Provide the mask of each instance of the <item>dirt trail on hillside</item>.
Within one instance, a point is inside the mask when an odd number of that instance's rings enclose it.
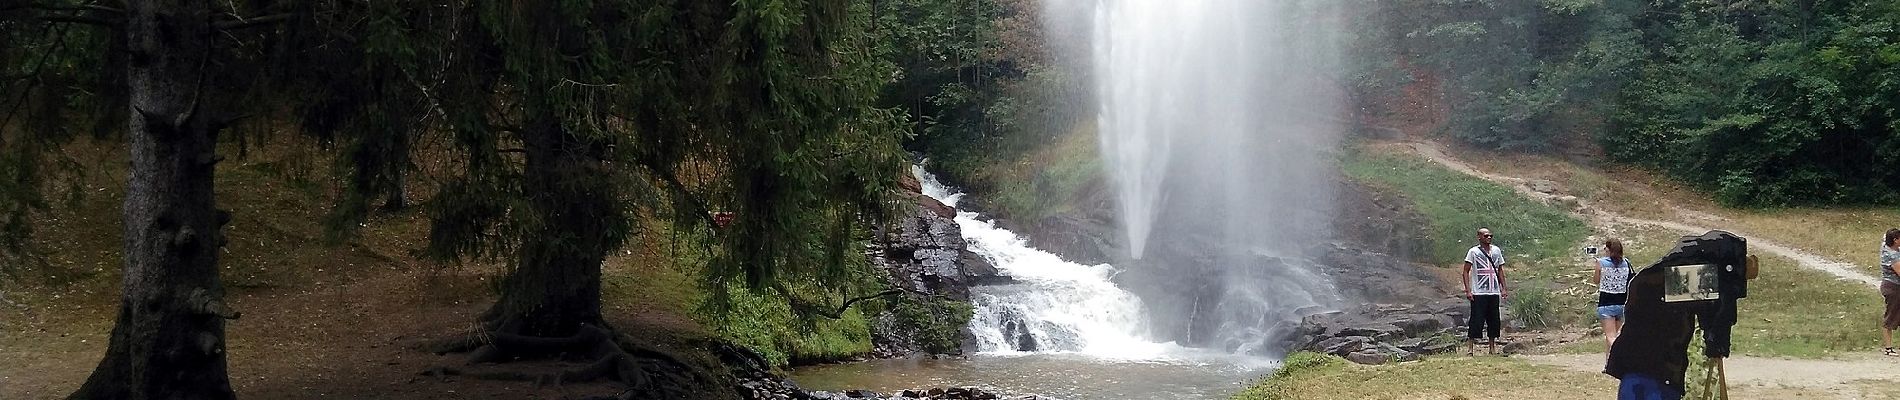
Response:
[[[1900,385],[1900,362],[1893,358],[1874,356],[1850,359],[1828,360],[1802,360],[1737,356],[1726,359],[1724,365],[1732,396],[1736,389],[1752,388],[1783,389],[1798,389],[1797,392],[1810,395],[1824,393],[1835,399],[1863,399],[1886,398],[1880,393],[1866,393],[1876,385]],[[1575,371],[1600,373],[1604,365],[1604,354],[1566,354],[1562,355],[1532,355],[1523,357],[1534,363],[1555,366]]]
[[[1746,238],[1752,248],[1794,260],[1802,267],[1824,272],[1843,280],[1861,283],[1870,286],[1878,286],[1879,280],[1875,277],[1856,271],[1851,264],[1834,261],[1796,248],[1730,229],[1696,225],[1681,221],[1666,221],[1629,217],[1591,206],[1588,201],[1571,196],[1537,191],[1530,186],[1531,180],[1522,178],[1493,174],[1482,171],[1452,156],[1437,144],[1422,142],[1410,142],[1405,145],[1419,155],[1455,171],[1504,185],[1513,189],[1524,196],[1553,204],[1570,205],[1572,213],[1586,220],[1599,229],[1605,229],[1614,224],[1642,225],[1659,227],[1692,235],[1698,235],[1711,230],[1721,229]],[[1689,212],[1705,214],[1695,210]]]

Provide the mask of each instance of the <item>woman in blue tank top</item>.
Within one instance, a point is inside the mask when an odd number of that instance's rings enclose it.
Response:
[[[1604,242],[1605,257],[1596,259],[1595,280],[1599,289],[1597,305],[1597,313],[1603,325],[1603,333],[1606,343],[1606,348],[1615,341],[1623,322],[1625,304],[1627,300],[1627,291],[1631,273],[1630,263],[1624,256],[1623,244],[1618,239],[1609,239]]]

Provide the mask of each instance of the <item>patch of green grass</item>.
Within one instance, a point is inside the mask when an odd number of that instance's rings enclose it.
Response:
[[[857,308],[849,309],[837,321],[821,318],[800,318],[795,315],[788,302],[775,296],[759,295],[743,289],[730,288],[731,304],[729,311],[706,317],[722,338],[760,352],[775,366],[833,361],[845,359],[868,353],[871,349],[868,321]]]
[[[1422,261],[1438,265],[1460,265],[1466,250],[1475,245],[1475,231],[1488,226],[1496,236],[1496,243],[1507,252],[1506,282],[1513,295],[1508,304],[1512,308],[1513,316],[1534,327],[1554,327],[1572,323],[1594,324],[1594,287],[1588,287],[1589,271],[1574,251],[1593,230],[1563,209],[1522,197],[1510,188],[1441,167],[1428,160],[1406,153],[1389,153],[1361,148],[1349,148],[1340,159],[1341,168],[1349,178],[1403,195],[1426,220],[1428,245]]]
[[[1545,285],[1518,285],[1516,289],[1511,291],[1509,298],[1506,302],[1513,316],[1530,328],[1541,328],[1557,326],[1561,320],[1560,311],[1557,307],[1559,301]]]
[[[1282,361],[1282,365],[1266,378],[1254,385],[1233,396],[1233,400],[1272,400],[1295,399],[1288,394],[1293,391],[1292,381],[1303,375],[1323,373],[1344,368],[1346,361],[1338,356],[1303,351],[1290,354]]]
[[[870,324],[862,302],[844,311],[838,319],[796,313],[788,299],[773,291],[754,291],[738,286],[710,288],[699,278],[710,256],[703,231],[676,231],[655,223],[632,258],[668,260],[658,265],[637,265],[620,274],[607,274],[603,295],[610,301],[617,299],[692,316],[700,326],[720,338],[758,352],[775,366],[829,362],[861,356],[871,351]],[[785,286],[802,299],[813,301],[835,297],[828,289],[788,281]],[[867,259],[858,258],[848,264],[862,276],[873,273]],[[713,290],[724,290],[727,302],[723,308],[713,305]]]
[[[1288,357],[1288,365],[1268,378],[1234,396],[1234,400],[1266,400],[1289,399],[1314,400],[1355,399],[1553,399],[1614,398],[1616,382],[1603,374],[1565,370],[1558,367],[1533,364],[1517,358],[1485,357],[1429,357],[1422,361],[1374,366],[1353,365],[1331,356],[1313,356]]]
[[[1838,280],[1826,273],[1801,267],[1793,260],[1757,251],[1762,271],[1758,280],[1751,281],[1749,297],[1739,300],[1739,320],[1733,332],[1733,354],[1755,356],[1812,358],[1829,356],[1845,352],[1873,351],[1879,344],[1878,321],[1883,305],[1876,291],[1859,283]],[[1679,235],[1672,232],[1653,229],[1629,230],[1624,240],[1635,268],[1646,267],[1671,249]]]
[[[1882,308],[1882,300],[1875,290],[1859,283],[1838,280],[1826,273],[1800,267],[1790,259],[1759,254],[1761,258],[1761,278],[1750,282],[1749,297],[1739,300],[1739,320],[1733,331],[1733,353],[1745,355],[1799,357],[1808,358],[1830,356],[1838,353],[1871,351],[1879,345],[1879,319]]]
[[[1488,226],[1496,236],[1496,244],[1506,250],[1509,263],[1519,265],[1547,260],[1570,260],[1573,248],[1590,233],[1589,227],[1563,210],[1520,196],[1510,188],[1444,168],[1427,160],[1408,154],[1378,153],[1354,149],[1342,153],[1341,167],[1348,177],[1370,185],[1390,189],[1405,196],[1428,221],[1429,262],[1442,265],[1455,264],[1462,260],[1466,250],[1475,244],[1475,231]]]

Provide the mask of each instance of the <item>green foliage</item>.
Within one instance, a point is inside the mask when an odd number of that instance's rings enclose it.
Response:
[[[1290,400],[1288,387],[1291,383],[1287,380],[1299,375],[1316,371],[1344,366],[1346,361],[1338,356],[1319,353],[1302,351],[1287,355],[1281,362],[1281,366],[1265,379],[1233,396],[1232,400]]]
[[[1520,265],[1537,260],[1568,259],[1573,246],[1589,234],[1589,228],[1581,221],[1557,208],[1521,197],[1509,188],[1443,168],[1431,162],[1410,155],[1376,154],[1363,151],[1348,151],[1343,155],[1342,168],[1349,177],[1367,184],[1391,189],[1405,196],[1428,221],[1430,243],[1426,261],[1436,264],[1456,263],[1462,259],[1467,249],[1475,244],[1475,231],[1482,227],[1490,227],[1496,236],[1496,243],[1512,256],[1529,255],[1531,260],[1507,259],[1512,264]]]
[[[955,353],[960,350],[963,333],[973,315],[973,308],[968,303],[948,300],[924,298],[907,294],[892,297],[865,307],[865,312],[875,314],[889,313],[894,318],[895,328],[912,332],[912,339],[926,352],[936,354]]]
[[[843,313],[841,319],[835,320],[800,316],[793,312],[788,302],[776,295],[761,295],[739,288],[732,288],[728,294],[730,301],[727,312],[709,314],[706,318],[721,337],[759,352],[775,366],[835,361],[856,357],[870,352],[869,325],[861,312],[854,308]]]
[[[1071,102],[1086,97],[1086,65],[1047,63],[1056,49],[1044,46],[1040,5],[1033,0],[901,0],[879,2],[880,54],[894,61],[902,73],[881,94],[879,104],[903,110],[916,134],[905,146],[930,154],[933,170],[941,177],[971,190],[990,193],[1017,183],[982,176],[991,166],[1017,158],[1086,119],[1086,107]]]
[[[1862,0],[1811,4],[1796,2],[1650,2],[1631,0],[1371,0],[1362,25],[1378,27],[1360,35],[1352,70],[1358,75],[1390,67],[1388,59],[1414,60],[1426,73],[1444,78],[1446,103],[1451,108],[1448,134],[1468,143],[1491,148],[1538,151],[1596,141],[1616,160],[1656,168],[1715,195],[1724,205],[1783,206],[1838,204],[1892,204],[1900,201],[1900,171],[1890,167],[1900,150],[1900,35],[1900,6],[1890,1]],[[1383,80],[1357,82],[1359,90],[1375,93],[1393,91]]]
[[[1102,181],[1103,167],[1097,151],[1095,135],[1088,124],[1081,128],[1034,152],[1025,155],[1018,159],[995,163],[981,169],[978,176],[987,181],[1012,183],[998,186],[987,192],[990,210],[998,214],[1025,221],[1036,221],[1065,212],[1078,203],[1088,185]]]
[[[1740,12],[1694,3],[1675,7],[1680,17],[1658,22],[1644,33],[1655,54],[1623,92],[1624,104],[1611,119],[1615,126],[1604,139],[1605,148],[1620,160],[1660,168],[1693,185],[1715,193],[1717,200],[1729,205],[1774,206],[1854,203],[1892,203],[1900,200],[1893,190],[1900,182],[1900,172],[1888,167],[1900,152],[1900,142],[1894,134],[1900,122],[1900,58],[1900,36],[1894,35],[1900,19],[1893,2],[1851,1],[1808,9],[1792,4],[1761,4]]]
[[[1506,302],[1514,318],[1531,328],[1540,329],[1555,326],[1563,322],[1558,300],[1548,288],[1538,282],[1532,282],[1528,284],[1519,284],[1511,286],[1510,295]]]

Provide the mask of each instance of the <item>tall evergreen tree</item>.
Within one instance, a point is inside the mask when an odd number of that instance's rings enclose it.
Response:
[[[0,228],[0,254],[32,256],[28,243],[32,215],[51,205],[45,199],[52,177],[76,175],[78,167],[61,159],[60,146],[87,130],[102,139],[122,134],[128,149],[129,171],[123,210],[122,301],[105,355],[87,382],[70,396],[77,399],[232,398],[226,367],[224,322],[239,315],[224,303],[216,250],[226,242],[221,231],[232,215],[215,207],[214,182],[220,139],[245,114],[266,128],[275,122],[313,118],[305,124],[321,125],[323,113],[283,116],[283,109],[308,109],[304,102],[322,103],[299,92],[314,85],[328,64],[347,64],[368,42],[354,35],[388,33],[396,29],[360,30],[367,16],[392,14],[360,3],[180,0],[140,1],[0,1],[0,93],[7,97],[0,115]],[[401,9],[390,2],[378,6]]]
[[[441,77],[425,94],[440,118],[426,128],[447,133],[458,150],[457,171],[424,204],[432,223],[427,255],[446,260],[489,259],[507,263],[498,300],[481,318],[482,333],[440,344],[439,351],[473,350],[473,362],[569,354],[592,355],[593,365],[561,375],[563,379],[604,378],[637,383],[660,371],[650,359],[629,353],[601,312],[601,267],[605,258],[638,231],[636,213],[650,212],[683,229],[710,229],[718,251],[705,279],[717,298],[732,284],[759,290],[783,290],[786,282],[835,282],[841,279],[852,231],[882,215],[888,189],[902,169],[900,118],[871,104],[893,69],[870,54],[867,4],[843,0],[707,2],[691,1],[544,2],[480,0],[454,4],[454,24],[410,31],[404,46],[438,52],[426,62],[401,62],[409,50],[370,53],[363,63],[402,66],[385,74]],[[375,185],[354,185],[332,227],[354,227],[368,215],[361,202],[376,193]],[[385,180],[397,158],[357,153],[351,163],[365,181]],[[342,129],[353,141],[377,143],[392,132]],[[367,110],[393,97],[367,92],[348,103]],[[729,212],[731,223],[716,222]]]

